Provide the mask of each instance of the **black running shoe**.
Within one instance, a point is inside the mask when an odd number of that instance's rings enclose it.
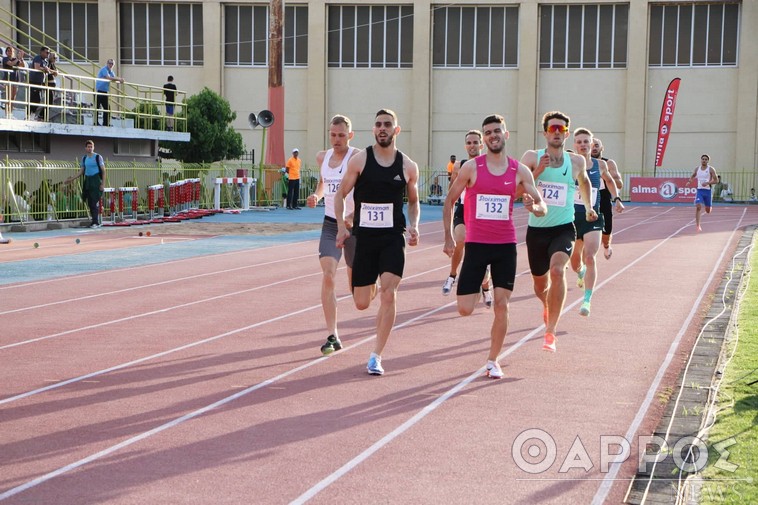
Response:
[[[337,351],[342,349],[342,345],[340,340],[334,335],[330,335],[327,339],[326,343],[321,346],[321,351],[323,355],[330,355],[332,352]]]

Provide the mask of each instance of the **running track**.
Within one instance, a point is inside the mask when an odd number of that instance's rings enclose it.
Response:
[[[441,222],[422,222],[420,246],[408,249],[406,275],[400,287],[397,323],[384,354],[385,376],[368,377],[364,366],[372,345],[376,304],[362,313],[353,308],[343,273],[338,284],[340,333],[346,349],[322,359],[318,349],[325,336],[320,302],[320,270],[316,256],[317,232],[260,247],[247,238],[224,237],[239,244],[219,251],[212,239],[186,237],[170,245],[175,253],[117,268],[96,269],[68,276],[18,282],[0,287],[0,502],[11,504],[252,503],[620,503],[636,468],[636,436],[649,434],[662,413],[657,391],[674,382],[715,287],[745,226],[758,223],[758,207],[723,206],[704,218],[704,232],[695,234],[692,207],[640,206],[615,217],[614,258],[599,258],[599,282],[588,320],[577,315],[581,295],[570,272],[566,311],[559,326],[557,354],[542,352],[541,306],[533,295],[523,243],[519,245],[518,276],[511,301],[510,326],[501,361],[506,377],[498,382],[482,376],[492,317],[482,306],[469,318],[458,317],[453,298],[439,294],[450,264],[442,252]],[[36,253],[61,264],[87,265],[109,250],[123,250],[125,258],[156,250],[160,232],[147,241],[128,241],[104,229],[73,249],[71,237],[50,237]],[[547,434],[556,444],[555,462],[539,474],[525,471],[512,455],[516,441],[533,433]],[[631,442],[631,456],[625,463],[605,465],[600,441],[622,437]],[[515,451],[535,466],[546,458],[545,446],[531,440]],[[21,261],[35,250],[18,240],[0,254],[0,262]],[[519,239],[524,240],[526,212],[516,209]],[[192,247],[207,248],[207,255],[181,255]]]

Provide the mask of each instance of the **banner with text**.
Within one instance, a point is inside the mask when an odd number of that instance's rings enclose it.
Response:
[[[670,83],[668,87],[663,101],[659,123],[657,143],[656,142],[655,168],[662,166],[664,156],[672,125],[678,91],[681,79],[675,77]]]
[[[677,177],[630,177],[630,201],[635,202],[678,203],[693,203],[696,190],[695,185],[689,186],[685,186],[689,178]]]

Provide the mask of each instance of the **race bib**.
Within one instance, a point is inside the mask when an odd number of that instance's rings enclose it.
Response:
[[[334,178],[328,179],[326,178],[323,180],[324,192],[325,195],[334,195],[338,189],[341,182],[341,178]]]
[[[364,203],[361,204],[360,217],[360,226],[367,228],[393,228],[393,203]]]
[[[478,194],[476,202],[476,219],[487,220],[496,220],[505,221],[509,220],[510,195],[496,195]]]
[[[565,207],[568,189],[568,185],[564,183],[538,181],[537,185],[547,205]]]
[[[574,195],[574,203],[577,205],[585,205],[581,197],[581,195],[578,185]],[[591,202],[592,200],[591,206],[595,207],[597,200],[597,196],[598,192],[597,188],[591,187]]]

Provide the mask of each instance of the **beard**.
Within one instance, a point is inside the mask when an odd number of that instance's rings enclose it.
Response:
[[[505,148],[505,144],[504,143],[500,143],[500,144],[494,147],[492,147],[488,145],[487,147],[488,151],[494,154],[498,154],[502,152]]]
[[[394,135],[390,134],[392,135],[389,135],[385,138],[380,138],[379,136],[375,136],[375,139],[378,145],[384,148],[391,146],[394,139]]]

